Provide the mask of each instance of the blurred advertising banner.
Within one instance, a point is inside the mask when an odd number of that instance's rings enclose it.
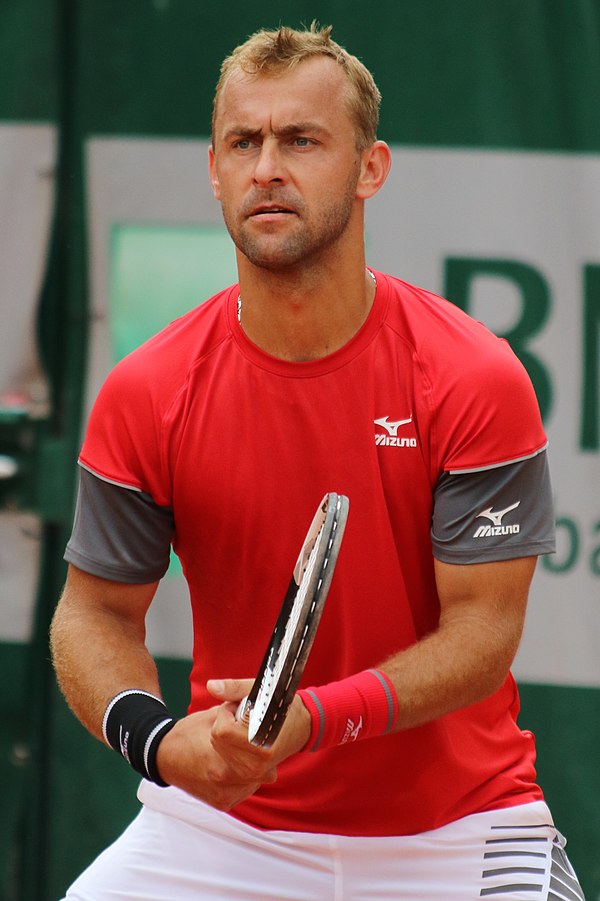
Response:
[[[600,687],[600,657],[596,651],[600,626],[600,216],[600,158],[589,155],[511,151],[411,148],[393,146],[393,168],[387,185],[367,206],[367,257],[369,264],[449,298],[510,342],[528,370],[537,393],[549,438],[558,528],[558,551],[539,563],[524,638],[514,671],[523,682]],[[236,279],[233,251],[206,176],[207,141],[99,139],[89,141],[87,157],[93,320],[89,392],[90,403],[108,369],[123,355],[163,325]],[[179,656],[189,654],[187,610],[181,603],[181,624],[157,604],[156,626],[149,631],[157,653]],[[175,562],[161,590],[171,601],[185,590]]]
[[[47,413],[48,389],[39,358],[37,328],[40,295],[47,258],[53,209],[56,130],[53,125],[0,122],[0,432],[2,436],[0,452],[0,490],[9,489],[19,470],[19,460],[12,452],[15,433],[22,421],[39,418]],[[38,516],[13,509],[9,503],[0,505],[0,642],[25,642],[30,637],[40,552]]]

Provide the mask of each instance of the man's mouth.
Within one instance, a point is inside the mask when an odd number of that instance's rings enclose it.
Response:
[[[250,214],[250,218],[257,217],[261,217],[285,215],[295,215],[294,210],[288,208],[277,206],[260,206],[252,210]]]

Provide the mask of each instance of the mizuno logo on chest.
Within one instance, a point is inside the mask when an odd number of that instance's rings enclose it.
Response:
[[[375,441],[376,445],[381,446],[406,447],[417,447],[417,442],[415,438],[402,438],[395,436],[388,436],[380,434],[375,434]]]
[[[382,417],[374,420],[374,425],[379,427],[385,431],[385,433],[375,432],[375,442],[377,446],[403,447],[417,447],[417,440],[413,437],[402,437],[398,435],[399,428],[411,424],[413,420],[413,415],[404,419],[394,421],[390,421],[388,416]]]
[[[380,426],[387,431],[390,437],[396,437],[398,432],[399,427],[412,423],[413,418],[412,415],[408,418],[390,422],[388,416],[380,418],[374,420],[374,424]]]

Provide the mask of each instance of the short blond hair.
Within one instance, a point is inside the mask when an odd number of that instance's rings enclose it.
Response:
[[[320,27],[314,20],[309,29],[297,30],[284,26],[272,31],[262,29],[255,33],[233,51],[223,62],[214,97],[212,123],[212,134],[213,148],[215,141],[215,125],[219,98],[226,82],[232,74],[239,71],[251,75],[265,75],[274,77],[283,74],[308,58],[322,56],[331,58],[341,66],[348,78],[348,109],[356,125],[358,150],[367,149],[376,139],[381,95],[370,72],[362,62],[331,39],[332,26]]]

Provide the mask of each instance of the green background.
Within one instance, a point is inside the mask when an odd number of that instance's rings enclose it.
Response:
[[[206,4],[200,0],[47,0],[0,0],[0,122],[56,122],[60,143],[52,250],[41,300],[39,339],[53,391],[52,415],[39,432],[40,452],[54,490],[35,505],[42,515],[45,535],[32,645],[0,645],[1,768],[0,889],[6,901],[56,901],[77,872],[113,838],[135,811],[135,777],[119,759],[88,737],[66,709],[55,688],[48,662],[46,628],[64,576],[62,552],[70,528],[76,455],[79,442],[88,329],[88,294],[84,176],[84,143],[90,135],[196,137],[209,135],[213,89],[223,55],[258,27],[279,24],[334,23],[334,37],[362,58],[373,72],[384,96],[380,135],[390,142],[406,145],[495,148],[600,153],[600,4],[594,0],[435,0],[381,2],[374,8],[351,2]],[[600,692],[591,689],[524,685],[521,724],[537,733],[540,779],[590,901],[600,898],[600,773],[597,748],[600,743]],[[187,704],[186,661],[160,660],[164,692],[176,712]]]

